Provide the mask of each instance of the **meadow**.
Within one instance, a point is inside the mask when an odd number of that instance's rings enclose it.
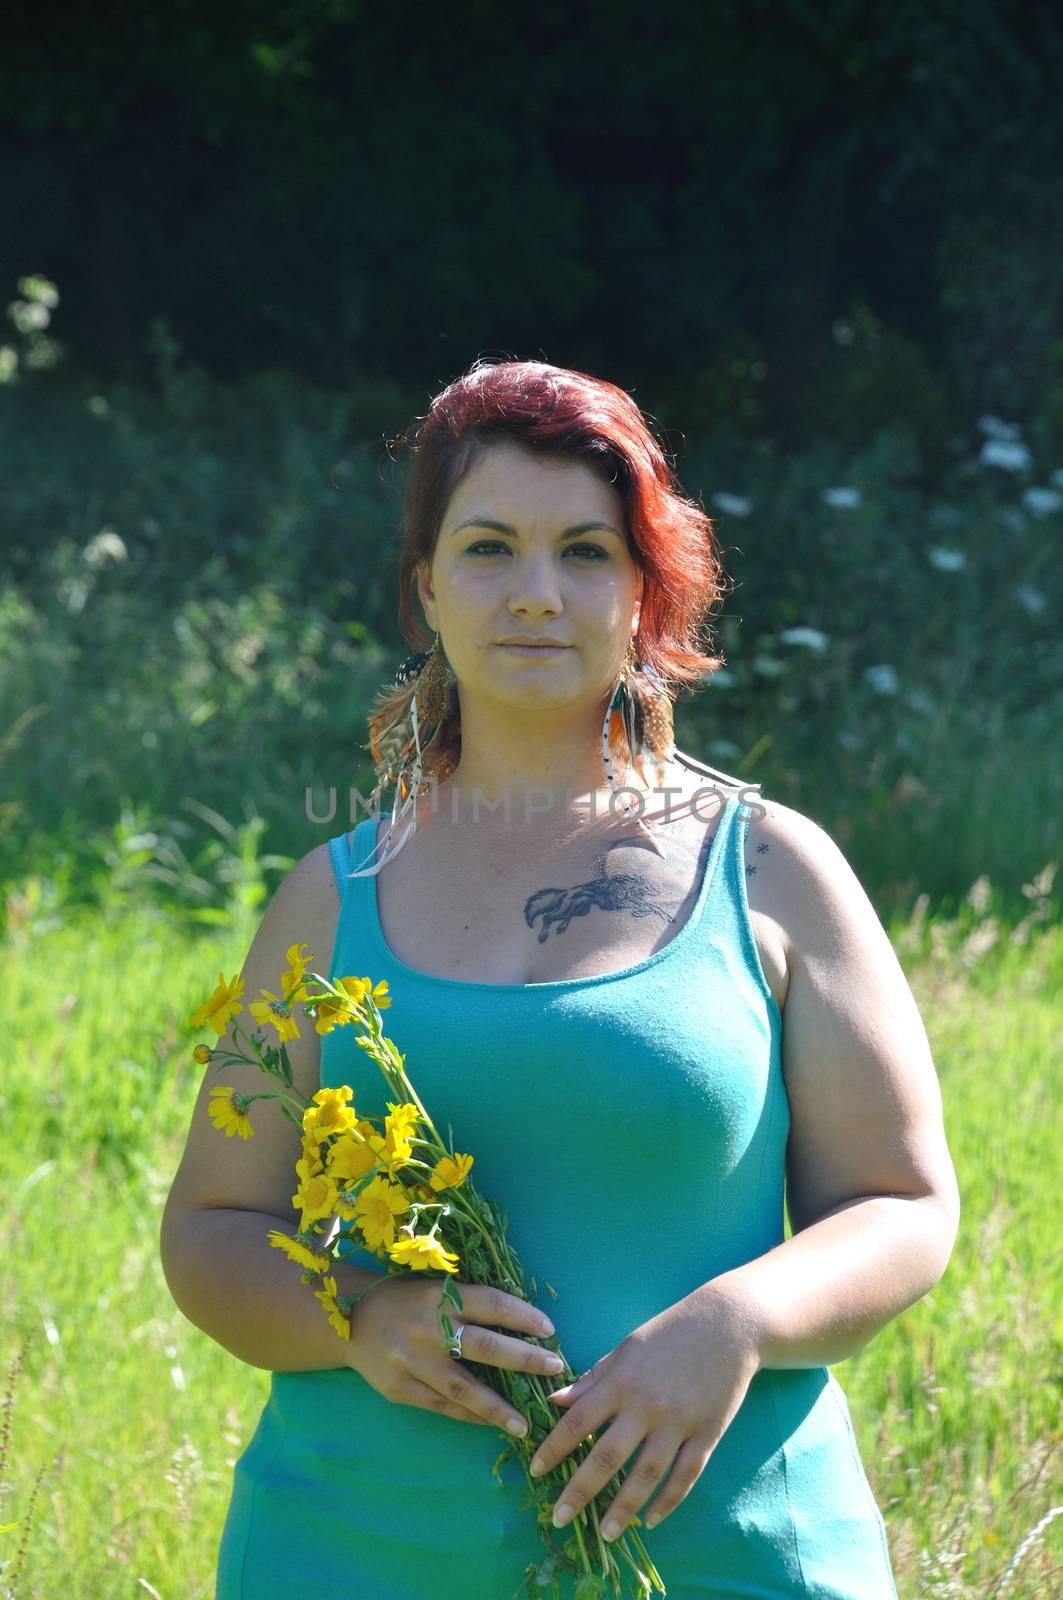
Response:
[[[22,1369],[9,1378],[0,1434],[2,1466],[0,1595],[25,1600],[208,1600],[233,1462],[248,1438],[267,1390],[267,1374],[239,1363],[183,1319],[168,1295],[156,1250],[159,1220],[199,1077],[186,1020],[223,971],[239,970],[251,925],[247,913],[203,932],[149,901],[52,917],[25,898],[10,902],[0,961],[9,1054],[0,1092],[3,1145],[0,1183],[8,1216],[0,1272],[4,1367],[10,1369],[27,1339]],[[949,1138],[963,1197],[962,1222],[952,1261],[940,1284],[834,1372],[847,1392],[868,1477],[885,1517],[901,1600],[1039,1600],[1058,1590],[1063,1557],[1063,1469],[1060,1422],[1063,1274],[1057,1221],[1063,940],[1052,864],[1021,889],[1027,913],[1017,921],[1000,889],[983,875],[947,917],[923,898],[886,924],[923,1011],[942,1087]]]
[[[157,1254],[158,1223],[199,1078],[187,1018],[241,961],[279,873],[347,820],[347,788],[369,795],[365,711],[411,645],[394,626],[401,486],[378,435],[406,423],[421,397],[377,385],[333,395],[280,372],[228,384],[188,361],[160,323],[157,382],[148,390],[34,369],[0,387],[0,526],[19,530],[0,570],[0,983],[10,1062],[0,1081],[0,1186],[7,1218],[0,1261],[0,1385],[10,1370],[0,1430],[0,1600],[206,1600],[234,1461],[249,1436],[269,1383],[188,1325],[169,1298]],[[951,418],[942,460],[907,414],[890,409],[849,448],[832,437],[785,452],[721,423],[685,442],[679,476],[713,515],[728,579],[713,637],[726,665],[676,711],[677,745],[815,819],[838,840],[883,918],[921,1005],[935,1055],[964,1206],[959,1236],[943,1281],[834,1372],[848,1393],[864,1464],[886,1522],[902,1600],[1034,1600],[1059,1586],[1063,1547],[1060,1403],[1063,1281],[1058,1221],[1063,957],[1058,870],[1063,769],[1060,755],[1063,453],[1048,414],[1019,425],[968,410]]]

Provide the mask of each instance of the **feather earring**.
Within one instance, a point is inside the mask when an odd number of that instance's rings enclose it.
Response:
[[[614,763],[630,765],[645,784],[645,756],[651,754],[655,762],[659,778],[663,777],[672,745],[670,702],[658,674],[644,667],[640,673],[632,637],[606,712],[602,734],[603,762],[608,783],[614,795],[620,792]],[[625,797],[621,802],[623,810],[636,818],[636,824],[644,833],[657,854],[663,857],[664,852],[650,825],[644,821],[636,804]],[[668,711],[659,703],[664,700]]]
[[[391,687],[379,693],[368,717],[370,732],[369,748],[376,766],[376,780],[371,797],[372,810],[375,815],[387,784],[396,783],[396,792],[380,859],[366,867],[378,851],[376,843],[361,867],[350,872],[351,877],[375,876],[409,841],[416,830],[417,799],[454,768],[454,759],[427,760],[430,745],[456,708],[455,680],[444,655],[438,631],[431,650],[411,654],[401,662]],[[393,842],[398,825],[405,820],[406,826],[397,842]]]
[[[701,773],[718,781],[713,785],[757,795],[762,788],[699,762],[675,746],[672,702],[663,678],[649,663],[638,665],[632,638],[609,704],[603,726],[603,761],[609,786],[616,793],[620,791],[615,768],[626,760],[646,783],[645,764],[647,755],[654,761],[658,784],[664,783],[668,760],[674,760],[691,771]],[[663,853],[649,823],[638,816],[636,825],[642,829],[659,855]],[[636,805],[625,798],[620,803],[627,814],[636,813]]]

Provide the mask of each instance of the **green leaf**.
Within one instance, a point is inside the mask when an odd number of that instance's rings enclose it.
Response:
[[[504,1462],[516,1454],[515,1449],[511,1446],[502,1451],[494,1463],[491,1469],[492,1473],[504,1489],[505,1485],[499,1469]]]
[[[531,1385],[527,1377],[519,1371],[513,1371],[508,1374],[508,1384],[513,1402],[519,1410],[530,1404],[533,1397]]]
[[[450,1275],[445,1278],[441,1296],[441,1300],[449,1300],[460,1311],[464,1309],[462,1298]]]

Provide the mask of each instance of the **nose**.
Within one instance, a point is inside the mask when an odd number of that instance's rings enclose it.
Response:
[[[523,555],[513,560],[508,608],[513,615],[558,615],[563,609],[559,571],[553,555],[548,551]]]

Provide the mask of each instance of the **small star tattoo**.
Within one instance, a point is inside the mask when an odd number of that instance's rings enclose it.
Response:
[[[748,865],[745,869],[747,876],[751,876],[755,874],[756,870],[757,870],[755,865]]]
[[[769,845],[765,842],[758,845],[757,849],[758,853],[764,853],[768,851]]]

